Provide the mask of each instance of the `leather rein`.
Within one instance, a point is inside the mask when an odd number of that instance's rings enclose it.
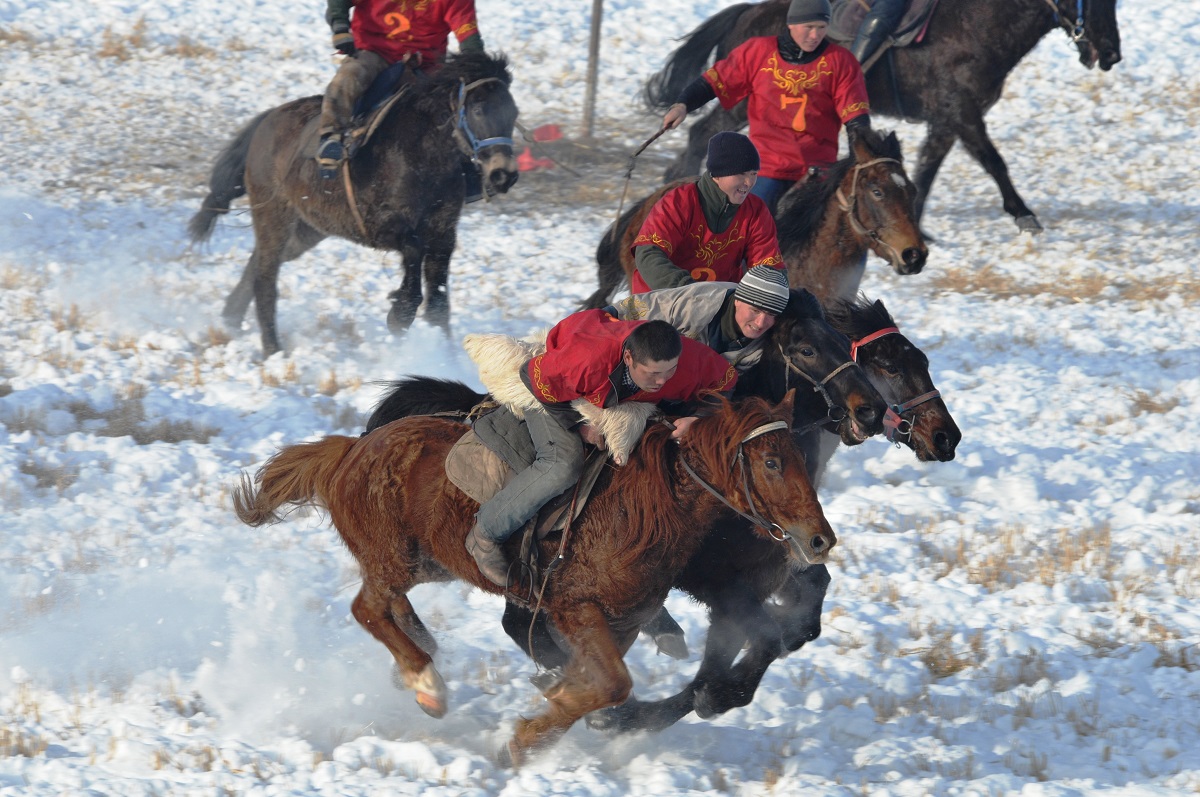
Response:
[[[884,417],[884,433],[887,440],[899,446],[899,437],[909,437],[912,432],[912,421],[902,418],[903,414],[927,402],[940,397],[940,391],[935,389],[900,403],[889,405]],[[897,327],[893,326],[880,329],[857,340],[852,341],[850,349],[852,359],[857,363],[858,353],[863,346],[888,335],[901,333]]]

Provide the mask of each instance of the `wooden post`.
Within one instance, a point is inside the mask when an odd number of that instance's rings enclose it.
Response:
[[[600,37],[602,16],[603,0],[593,0],[590,31],[588,63],[583,115],[583,137],[590,140],[593,136],[599,61]]]

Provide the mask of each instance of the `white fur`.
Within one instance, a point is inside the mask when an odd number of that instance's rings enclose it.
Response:
[[[494,398],[522,418],[527,411],[544,411],[543,405],[533,395],[521,380],[519,370],[531,358],[545,351],[545,332],[524,339],[498,334],[469,334],[464,338],[463,347],[478,367],[481,383]],[[608,409],[599,408],[581,398],[573,401],[572,405],[590,425],[594,426],[604,437],[609,453],[615,464],[623,466],[639,441],[649,418],[657,411],[655,405],[643,402],[624,402]]]

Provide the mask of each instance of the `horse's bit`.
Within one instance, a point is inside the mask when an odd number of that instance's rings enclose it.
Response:
[[[451,109],[456,113],[457,119],[454,131],[454,138],[463,152],[476,166],[480,165],[479,154],[486,147],[505,145],[512,147],[514,140],[510,137],[491,137],[480,140],[476,138],[466,119],[466,96],[472,90],[483,85],[494,82],[501,82],[499,78],[490,77],[478,80],[468,84],[461,80],[456,100],[452,98],[451,103]]]
[[[927,402],[940,397],[940,391],[935,389],[903,402],[889,406],[885,414],[884,423],[884,433],[887,440],[893,443],[898,447],[900,444],[897,438],[910,436],[912,431],[912,422],[902,417],[903,413],[907,412]],[[851,342],[850,352],[852,360],[857,363],[858,351],[865,345],[887,335],[894,334],[900,334],[898,328],[893,326],[884,328]]]
[[[1053,11],[1055,20],[1067,34],[1072,42],[1077,44],[1083,41],[1088,41],[1085,25],[1085,0],[1076,0],[1076,17],[1074,23],[1070,23],[1060,14],[1058,6],[1055,0],[1045,0]]]
[[[830,395],[826,385],[841,372],[846,369],[857,365],[853,358],[832,370],[829,374],[819,381],[806,373],[793,363],[784,350],[782,343],[776,343],[786,367],[784,390],[790,389],[791,373],[796,373],[813,385],[813,392],[819,393],[826,403],[828,411],[826,417],[810,423],[803,427],[793,431],[793,435],[799,435],[830,422],[837,423],[843,420],[846,416],[844,408],[837,406]]]
[[[740,467],[741,483],[749,513],[737,509],[715,488],[704,480],[681,455],[680,461],[690,477],[703,487],[729,509],[755,525],[766,530],[775,541],[785,542],[788,536],[780,525],[764,518],[757,510],[750,490],[749,475],[747,471],[743,446],[752,439],[774,431],[787,430],[790,426],[784,421],[775,421],[757,427],[749,432],[739,443],[731,468],[735,464]]]
[[[853,168],[852,181],[849,198],[842,190],[840,185],[835,193],[840,209],[847,214],[851,229],[858,235],[867,237],[874,243],[883,247],[891,253],[889,259],[896,263],[903,263],[903,254],[879,235],[879,228],[869,229],[858,219],[856,190],[860,171],[881,163],[894,163],[900,166],[900,161],[892,158],[881,157],[861,164],[856,164]]]

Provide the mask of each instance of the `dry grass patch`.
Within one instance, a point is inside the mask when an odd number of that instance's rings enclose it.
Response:
[[[219,431],[188,420],[161,420],[148,422],[143,401],[144,388],[133,387],[126,396],[117,400],[112,408],[102,411],[97,410],[89,405],[81,403],[72,404],[68,409],[81,421],[102,421],[100,425],[92,430],[94,434],[104,437],[115,437],[130,436],[140,445],[147,445],[154,442],[179,443],[185,440],[192,440],[206,445]]]
[[[0,28],[0,44],[9,45],[24,45],[28,46],[36,43],[36,37],[30,32],[17,28]]]
[[[100,46],[96,53],[98,57],[125,61],[130,60],[134,51],[145,49],[147,43],[146,30],[147,26],[144,17],[140,17],[135,23],[129,34],[116,34],[109,25],[102,33]]]
[[[1177,295],[1189,304],[1200,300],[1200,278],[1190,275],[1183,277],[1163,276],[1145,280],[1116,277],[1110,274],[1091,274],[1084,276],[1064,275],[1052,281],[1025,283],[988,265],[978,270],[963,268],[940,271],[931,276],[933,289],[961,294],[984,293],[1000,298],[1045,297],[1074,302],[1089,302],[1110,289],[1118,300],[1134,302],[1161,301]]]
[[[954,632],[949,630],[934,631],[930,629],[930,635],[933,641],[929,646],[901,649],[898,654],[905,656],[917,655],[935,679],[942,679],[958,673],[971,667],[978,667],[984,661],[983,636],[982,630],[977,632],[967,639],[965,649],[956,649],[953,642]]]

